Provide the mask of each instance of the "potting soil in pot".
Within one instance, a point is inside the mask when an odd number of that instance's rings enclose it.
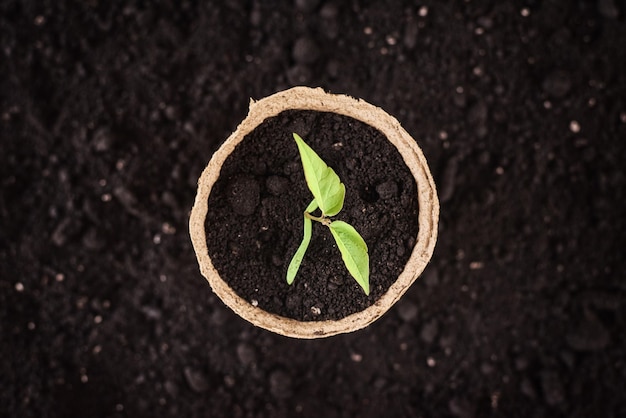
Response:
[[[247,136],[226,160],[209,197],[209,208],[206,221],[208,251],[214,265],[223,279],[243,298],[266,311],[294,319],[307,321],[339,319],[368,307],[383,295],[402,271],[414,246],[418,230],[417,220],[418,206],[415,181],[396,148],[376,129],[352,118],[336,114],[304,110],[291,110],[267,119]],[[370,295],[366,296],[347,270],[330,232],[326,227],[314,221],[311,241],[293,285],[288,285],[285,279],[287,267],[302,239],[304,210],[313,198],[306,184],[298,151],[292,135],[297,132],[339,176],[346,187],[344,208],[334,219],[346,221],[355,227],[368,245],[370,260]]]

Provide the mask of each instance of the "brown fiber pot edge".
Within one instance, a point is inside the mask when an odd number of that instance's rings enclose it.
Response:
[[[424,155],[418,145],[402,127],[398,121],[381,109],[361,100],[347,96],[327,93],[320,88],[295,87],[275,94],[257,101],[251,100],[248,115],[215,153],[199,179],[197,195],[190,216],[190,234],[201,272],[220,299],[241,317],[255,325],[282,335],[304,339],[318,338],[355,331],[370,324],[384,314],[406,291],[422,272],[432,256],[437,236],[439,212],[439,205],[435,185]],[[397,148],[416,181],[419,207],[418,216],[419,230],[411,256],[398,278],[381,298],[364,310],[338,320],[316,321],[299,321],[270,313],[252,305],[236,294],[220,276],[209,257],[206,242],[205,220],[208,210],[208,198],[212,188],[219,176],[221,168],[228,156],[245,137],[267,118],[291,109],[296,110],[310,110],[336,113],[357,119],[379,130]]]

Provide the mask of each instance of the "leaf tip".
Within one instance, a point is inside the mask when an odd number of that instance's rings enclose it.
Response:
[[[286,278],[288,285],[291,285],[294,281],[296,275],[297,275],[302,259],[301,255],[297,252],[295,253],[288,267]],[[303,240],[306,241],[306,238]]]

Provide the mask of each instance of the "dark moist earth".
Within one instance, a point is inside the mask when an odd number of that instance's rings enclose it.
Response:
[[[0,2],[0,412],[2,417],[523,417],[626,417],[626,168],[626,4],[619,0],[484,1],[341,1],[323,0],[199,2],[193,1],[56,1],[5,0]],[[363,331],[316,341],[296,341],[257,329],[236,316],[213,294],[199,270],[187,230],[198,179],[212,154],[246,115],[248,102],[300,83],[360,97],[394,115],[421,146],[432,169],[442,203],[440,233],[433,259],[420,279],[386,315]]]
[[[377,130],[352,118],[335,114],[298,110],[285,112],[266,120],[246,136],[224,163],[219,178],[210,194],[206,224],[208,250],[213,263],[223,279],[244,299],[269,312],[300,320],[318,320],[339,319],[368,307],[382,296],[402,271],[417,238],[417,195],[415,181],[396,148]],[[294,283],[290,287],[285,279],[288,266],[302,239],[303,231],[303,211],[314,198],[307,187],[293,132],[298,133],[337,174],[347,189],[343,210],[333,218],[347,222],[357,230],[368,245],[370,260],[370,293],[368,297],[348,272],[328,228],[314,221],[312,238]]]

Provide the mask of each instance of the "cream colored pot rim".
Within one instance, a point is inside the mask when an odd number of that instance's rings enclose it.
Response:
[[[361,100],[347,96],[327,93],[320,88],[296,87],[274,94],[258,101],[251,100],[248,115],[215,153],[199,179],[197,194],[190,218],[190,234],[201,272],[220,299],[238,315],[255,325],[286,336],[305,339],[319,338],[354,331],[367,326],[384,314],[406,291],[422,272],[432,256],[437,237],[439,206],[435,185],[424,155],[414,139],[403,129],[398,121],[381,109]],[[368,308],[338,320],[314,321],[299,321],[273,314],[253,305],[236,294],[220,276],[209,257],[206,241],[205,219],[208,211],[208,199],[212,188],[219,176],[222,165],[239,142],[267,118],[277,115],[286,110],[311,110],[341,114],[361,121],[379,130],[397,148],[416,181],[419,207],[418,218],[419,229],[414,248],[404,269],[396,281],[381,298]]]

